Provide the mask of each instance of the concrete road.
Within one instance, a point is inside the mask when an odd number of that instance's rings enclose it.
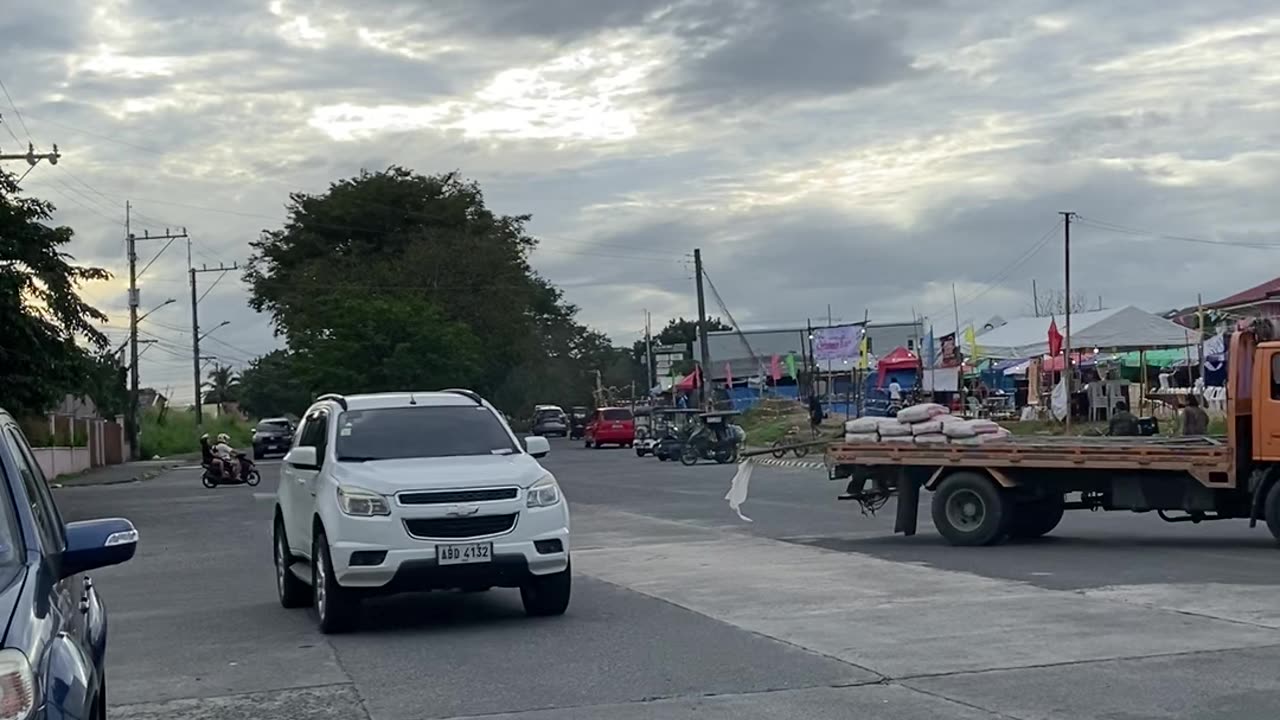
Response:
[[[1167,525],[1154,518],[1094,513],[1070,513],[1053,538],[993,548],[959,549],[942,545],[923,515],[921,536],[891,537],[892,506],[875,519],[833,499],[841,487],[815,472],[756,468],[744,524],[723,503],[734,468],[710,465],[687,468],[618,450],[587,451],[577,444],[557,443],[546,465],[557,474],[574,508],[575,580],[573,604],[564,618],[526,620],[515,591],[497,590],[481,595],[430,594],[369,602],[362,633],[333,637],[318,635],[308,610],[284,611],[275,599],[268,526],[277,467],[265,463],[262,487],[204,490],[193,470],[179,470],[140,484],[62,489],[57,497],[68,519],[117,514],[133,518],[143,537],[133,562],[95,575],[110,610],[109,682],[113,718],[493,718],[534,719],[967,718],[1188,718],[1273,719],[1280,710],[1280,609],[1280,552],[1264,532],[1239,524]]]

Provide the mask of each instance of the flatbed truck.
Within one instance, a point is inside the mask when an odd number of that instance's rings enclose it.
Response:
[[[937,531],[953,546],[995,545],[1007,538],[1035,538],[1053,531],[1067,510],[1155,512],[1168,522],[1199,522],[1230,519],[1247,520],[1252,528],[1262,521],[1280,542],[1280,343],[1272,323],[1257,321],[1250,328],[1234,332],[1229,340],[1225,437],[1014,437],[981,445],[838,442],[827,446],[825,460],[832,480],[848,480],[846,492],[839,497],[875,511],[897,496],[895,533],[915,535],[921,489],[932,491],[931,516]]]

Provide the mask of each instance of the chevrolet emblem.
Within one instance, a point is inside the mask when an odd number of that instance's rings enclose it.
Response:
[[[480,508],[475,505],[454,505],[445,513],[451,517],[465,517],[473,515],[479,512]]]

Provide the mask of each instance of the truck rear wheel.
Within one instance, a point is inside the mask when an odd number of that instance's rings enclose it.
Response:
[[[1008,533],[1011,538],[1020,539],[1032,539],[1041,537],[1052,531],[1060,522],[1065,512],[1062,496],[1055,496],[1012,506],[1012,516],[1009,521]]]
[[[996,484],[988,477],[973,472],[960,472],[948,476],[935,490],[932,502],[932,515],[935,528],[950,544],[958,546],[975,546],[996,544],[1004,538],[1012,513],[1011,502]]]
[[[1280,481],[1272,484],[1265,500],[1264,513],[1264,517],[1269,530],[1277,541],[1280,542]]]

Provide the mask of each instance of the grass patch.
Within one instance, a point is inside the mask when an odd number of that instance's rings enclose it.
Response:
[[[142,416],[139,429],[140,454],[142,458],[162,457],[200,452],[199,438],[204,432],[215,438],[219,433],[228,433],[235,448],[248,450],[252,443],[252,423],[230,416],[211,418],[206,416],[202,427],[197,427],[194,411],[170,410],[164,412],[148,411]]]

